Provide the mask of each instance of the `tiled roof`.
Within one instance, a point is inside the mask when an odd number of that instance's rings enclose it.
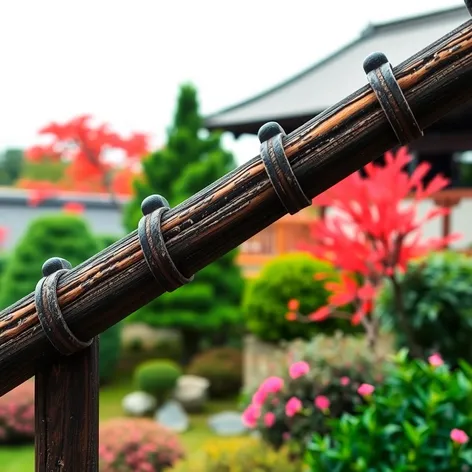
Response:
[[[207,117],[205,123],[209,129],[222,129],[234,132],[236,135],[248,132],[257,132],[255,125],[259,125],[269,120],[283,121],[302,116],[310,118],[341,100],[366,84],[366,80],[362,65],[364,59],[372,52],[379,51],[384,52],[394,66],[405,60],[468,20],[470,16],[465,6],[381,24],[371,25],[356,39],[338,51],[294,77],[275,87],[247,100]]]

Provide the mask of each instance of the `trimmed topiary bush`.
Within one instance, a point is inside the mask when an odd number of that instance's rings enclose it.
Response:
[[[134,374],[134,379],[136,386],[139,390],[143,391],[155,396],[158,402],[163,402],[168,395],[173,391],[176,386],[178,378],[182,375],[182,370],[178,364],[169,360],[150,360],[139,365]]]
[[[267,264],[257,278],[248,282],[243,300],[243,310],[247,329],[260,339],[270,342],[289,341],[297,338],[310,339],[314,334],[321,332],[329,334],[338,329],[348,332],[355,330],[347,320],[329,319],[322,323],[296,323],[286,319],[287,305],[292,298],[300,302],[300,311],[304,313],[310,313],[327,304],[329,293],[324,287],[327,280],[338,280],[336,271],[330,263],[319,260],[305,253],[293,253],[277,257]],[[322,280],[317,280],[313,277],[319,272],[327,276]]]
[[[29,380],[4,395],[0,397],[0,444],[14,444],[34,441],[34,430],[35,426],[34,415],[34,380]]]
[[[229,347],[224,347],[220,348],[215,348],[199,354],[194,357],[187,370],[188,374],[202,377],[207,379],[210,383],[209,392],[211,397],[216,398],[223,398],[238,395],[242,386],[242,354],[240,350]]]
[[[79,215],[63,213],[56,213],[39,217],[30,223],[24,236],[19,242],[7,259],[0,285],[0,310],[14,303],[34,290],[37,282],[42,276],[41,269],[44,262],[50,257],[61,257],[66,259],[74,266],[78,265],[98,252],[101,248],[84,219]],[[100,367],[101,381],[105,382],[110,379],[114,372],[120,351],[120,327],[115,326],[100,335]]]
[[[184,450],[177,435],[149,419],[125,419],[117,418],[105,422],[100,425],[99,440],[99,472],[112,472],[163,471],[171,469],[177,461],[184,457]]]
[[[472,337],[472,258],[456,252],[439,252],[409,264],[407,272],[401,279],[402,296],[406,319],[411,321],[410,325],[415,344],[421,348],[425,357],[438,350],[450,365],[455,366],[460,358],[472,364],[472,345],[470,341]],[[379,296],[377,307],[381,316],[393,329],[400,347],[407,346],[403,331],[399,325],[393,289],[390,284],[386,284]]]

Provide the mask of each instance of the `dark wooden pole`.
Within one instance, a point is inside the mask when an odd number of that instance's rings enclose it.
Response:
[[[84,342],[78,339],[69,331],[58,303],[56,289],[59,279],[71,269],[70,263],[62,258],[51,258],[44,263],[42,270],[44,277],[38,282],[35,292],[35,301],[41,326],[58,355],[52,359],[39,358],[36,362],[35,381],[35,472],[98,472],[98,451],[99,363],[98,336],[90,342]]]
[[[261,158],[257,156],[165,214],[162,220],[162,232],[169,254],[184,276],[191,275],[239,245],[287,213],[270,182]],[[372,88],[368,84],[282,139],[282,144],[294,174],[307,197],[312,198],[398,144],[398,140]],[[73,333],[80,339],[91,339],[164,292],[155,281],[144,258],[137,230],[66,274],[59,282],[58,299],[66,321]],[[464,105],[472,96],[472,21],[469,21],[393,69],[396,79],[422,130],[452,111]],[[5,393],[34,374],[33,361],[40,356],[51,357],[57,355],[39,325],[33,294],[0,312],[0,394]]]
[[[98,360],[98,336],[90,346],[81,351],[70,356],[61,356],[50,362],[38,361],[35,378],[35,472],[98,472],[98,415],[99,383]]]

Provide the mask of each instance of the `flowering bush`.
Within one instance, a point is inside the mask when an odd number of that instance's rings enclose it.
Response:
[[[194,458],[187,462],[179,464],[174,472],[300,472],[301,468],[300,462],[289,458],[287,450],[274,451],[257,439],[244,437],[246,438],[217,438],[204,445],[202,460],[199,461]]]
[[[275,377],[269,377],[262,383],[252,397],[252,401],[243,413],[243,420],[248,427],[259,431],[265,441],[277,449],[286,443],[290,448],[292,454],[297,457],[303,454],[305,446],[315,432],[326,433],[329,429],[327,420],[338,417],[343,413],[354,411],[354,407],[363,401],[357,390],[367,379],[367,369],[364,373],[346,368],[333,368],[329,370],[329,375],[324,375],[328,366],[312,368],[305,360],[291,364],[287,378]]]
[[[316,434],[308,449],[307,462],[312,472],[351,471],[465,471],[472,470],[472,448],[468,442],[472,429],[472,419],[470,415],[472,402],[472,367],[465,363],[457,371],[451,371],[443,362],[439,354],[431,355],[428,363],[422,360],[409,361],[406,349],[395,356],[394,363],[381,385],[361,385],[358,391],[367,401],[358,407],[355,414],[346,414],[332,421],[332,429],[329,435]]]
[[[160,472],[171,468],[176,462],[184,457],[184,452],[177,435],[149,419],[123,419],[119,418],[110,420],[100,426],[99,464],[101,472]]]
[[[33,441],[34,437],[34,381],[30,380],[22,384],[4,395],[0,397],[0,443],[16,443]]]

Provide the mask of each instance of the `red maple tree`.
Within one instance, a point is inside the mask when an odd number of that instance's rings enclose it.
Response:
[[[325,287],[331,294],[327,305],[306,316],[298,312],[298,301],[292,299],[288,305],[289,311],[286,316],[290,320],[296,320],[320,322],[332,316],[350,319],[353,325],[363,324],[370,347],[375,348],[379,330],[379,321],[377,317],[371,316],[376,293],[387,278],[393,285],[398,316],[409,343],[410,352],[414,355],[420,355],[413,341],[403,305],[401,288],[397,274],[405,271],[409,261],[433,250],[440,250],[461,236],[454,234],[446,237],[422,239],[422,228],[426,222],[449,213],[449,208],[433,207],[422,219],[418,215],[418,204],[446,187],[450,181],[440,175],[434,176],[427,185],[423,184],[425,176],[429,173],[431,166],[425,162],[420,163],[410,175],[405,168],[412,158],[404,146],[396,153],[390,152],[385,153],[385,165],[368,164],[365,168],[365,178],[356,172],[314,199],[314,204],[330,208],[332,215],[316,221],[311,226],[312,242],[300,247],[316,257],[331,261],[340,271],[340,280],[336,282],[326,282]],[[352,316],[342,311],[342,307],[349,304],[355,305],[355,312]],[[325,274],[314,274],[316,280],[323,280]]]
[[[24,188],[34,189],[38,193],[33,195],[33,202],[43,198],[45,193],[48,197],[60,191],[71,190],[85,192],[108,192],[116,202],[115,194],[129,194],[131,190],[131,181],[135,174],[136,163],[149,151],[148,137],[141,133],[133,133],[128,137],[124,137],[110,129],[108,124],[93,125],[91,115],[81,115],[63,123],[51,123],[39,130],[39,134],[51,137],[52,141],[46,145],[38,145],[31,148],[26,152],[26,158],[35,162],[47,160],[67,162],[65,178],[58,183],[24,180],[19,184]],[[125,155],[124,165],[118,167],[109,160],[110,151],[120,151]]]

